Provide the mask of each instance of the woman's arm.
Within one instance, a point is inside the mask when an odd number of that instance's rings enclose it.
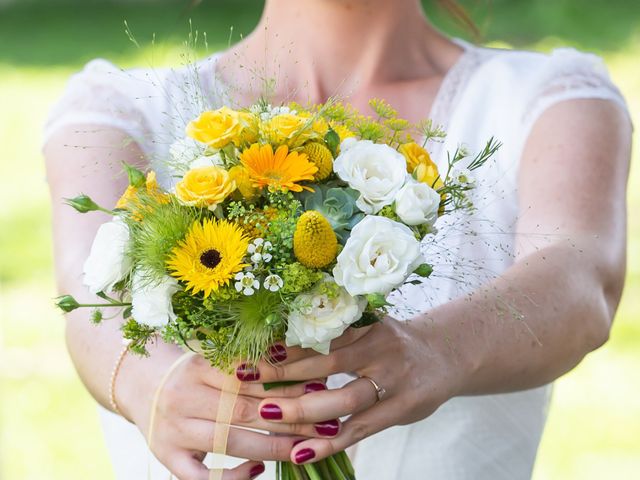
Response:
[[[88,125],[60,130],[46,145],[45,153],[53,210],[54,253],[58,286],[61,292],[72,294],[77,300],[92,303],[96,300],[82,284],[82,266],[87,256],[99,224],[110,220],[108,215],[96,212],[82,215],[63,203],[63,198],[71,198],[81,193],[89,194],[100,206],[111,209],[127,186],[127,178],[122,172],[122,161],[144,168],[145,162],[141,150],[123,132]],[[159,460],[181,479],[208,480],[209,472],[202,462],[206,452],[212,449],[220,387],[225,377],[200,357],[194,356],[181,364],[168,381],[158,404],[152,449]],[[87,311],[77,310],[67,315],[66,333],[68,348],[77,370],[87,388],[97,401],[109,409],[109,389],[112,370],[123,345],[119,318],[107,319],[97,326],[89,322]],[[130,354],[124,358],[116,384],[116,400],[124,417],[135,423],[145,436],[148,432],[151,402],[163,375],[182,354],[178,347],[158,341],[150,350],[149,357],[140,357]],[[287,459],[295,439],[294,434],[312,436],[315,432],[312,426],[295,427],[284,425],[274,429],[282,435],[273,437],[234,428],[229,437],[228,450],[234,456],[253,459],[226,473],[224,479],[235,480],[252,478],[265,470],[260,460]],[[269,426],[257,413],[259,400],[267,395],[261,385],[245,385],[241,390],[232,419],[233,424],[263,430]],[[283,396],[304,394],[305,384],[277,389],[277,394]]]
[[[455,333],[460,341],[453,341],[453,348],[458,351],[467,371],[460,394],[478,394],[526,389],[548,383],[575,367],[585,355],[606,342],[623,287],[626,259],[626,187],[629,168],[631,131],[628,117],[612,103],[600,100],[576,100],[559,104],[547,111],[534,126],[525,148],[519,175],[519,217],[516,241],[516,264],[492,284],[475,293],[470,300],[458,300],[431,313],[434,324],[445,333]]]
[[[329,440],[311,439],[295,447],[291,458],[310,448],[317,459],[340,450],[389,426],[408,423],[427,417],[452,396],[503,392],[526,389],[545,384],[573,368],[587,353],[605,343],[622,290],[625,268],[626,232],[626,184],[629,166],[631,133],[628,118],[614,103],[598,100],[575,100],[558,104],[543,114],[532,130],[521,161],[519,193],[520,208],[516,263],[495,281],[472,294],[443,305],[407,323],[387,319],[365,331],[351,330],[328,356],[313,356],[275,368],[261,364],[261,381],[296,380],[351,370],[372,378],[387,390],[383,401],[376,403],[375,390],[364,378],[335,391],[313,393],[298,399],[266,399],[262,404],[275,404],[282,409],[282,422],[312,423],[355,413],[342,427],[339,437]]]

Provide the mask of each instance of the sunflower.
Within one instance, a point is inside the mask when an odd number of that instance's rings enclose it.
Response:
[[[186,236],[172,251],[167,264],[172,276],[186,283],[186,288],[194,293],[203,292],[206,297],[228,283],[233,277],[247,265],[243,261],[250,241],[242,229],[235,224],[225,220],[206,219],[202,223],[198,221],[194,222]]]
[[[302,181],[312,181],[318,169],[308,158],[305,153],[289,152],[287,145],[279,146],[274,154],[271,144],[262,145],[254,144],[240,155],[241,161],[254,185],[260,188],[268,187],[274,190],[282,190],[298,192],[310,189],[297,184]]]

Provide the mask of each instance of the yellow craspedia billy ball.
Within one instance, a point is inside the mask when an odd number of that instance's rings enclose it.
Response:
[[[321,181],[327,179],[333,170],[333,157],[330,150],[324,145],[318,142],[309,142],[303,148],[303,152],[306,153],[308,158],[318,169],[317,173],[315,175],[314,180]]]
[[[323,215],[316,211],[311,210],[304,213],[298,220],[293,239],[294,253],[299,262],[305,266],[311,268],[322,268],[327,266],[335,260],[337,254],[338,246],[337,238],[329,222]]]

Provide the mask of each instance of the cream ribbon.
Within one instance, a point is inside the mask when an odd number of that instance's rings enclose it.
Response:
[[[222,386],[216,417],[213,444],[211,452],[214,454],[212,468],[210,469],[209,480],[222,480],[224,466],[224,462],[227,446],[228,438],[231,426],[231,421],[241,383],[235,376],[226,376]],[[148,479],[151,480],[151,450],[157,411],[160,396],[168,380],[182,363],[197,353],[189,351],[179,357],[164,375],[154,395],[153,401],[151,405],[150,422],[147,441],[150,452],[149,456],[148,471]],[[169,480],[174,479],[171,474]]]

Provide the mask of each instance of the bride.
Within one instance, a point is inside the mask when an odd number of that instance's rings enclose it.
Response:
[[[339,94],[364,113],[370,97],[384,98],[412,122],[428,116],[449,131],[446,142],[429,146],[440,167],[460,140],[476,152],[491,135],[504,143],[494,163],[477,178],[482,215],[506,232],[499,239],[459,240],[449,245],[454,254],[480,262],[495,275],[468,284],[466,293],[444,276],[407,289],[395,301],[399,313],[366,331],[352,332],[325,357],[294,349],[274,348],[275,367],[266,364],[236,372],[243,384],[232,421],[235,426],[229,435],[228,453],[245,461],[224,472],[224,480],[251,479],[265,472],[265,461],[290,459],[299,463],[314,461],[356,444],[353,456],[358,479],[379,480],[402,478],[515,480],[530,478],[547,411],[551,382],[577,365],[585,355],[606,342],[622,289],[625,267],[625,190],[629,165],[631,126],[625,104],[598,57],[563,48],[548,55],[483,48],[444,36],[428,22],[419,0],[266,0],[262,20],[254,32],[231,49],[198,62],[195,68],[123,71],[103,60],[94,61],[73,78],[46,126],[44,149],[52,195],[57,279],[61,290],[87,299],[80,272],[98,225],[106,220],[98,215],[79,216],[60,199],[89,191],[99,204],[114,205],[127,184],[120,172],[121,161],[155,168],[164,187],[171,186],[171,173],[160,164],[175,140],[183,137],[185,124],[201,107],[216,108],[222,104],[249,105],[262,91],[257,75],[276,79],[272,102],[320,102]],[[195,357],[175,370],[160,398],[151,450],[156,457],[149,468],[146,439],[153,395],[162,377],[181,354],[177,347],[157,342],[144,359],[125,353],[116,319],[93,327],[84,314],[75,312],[68,317],[67,345],[83,382],[101,406],[105,433],[117,479],[134,480],[169,477],[167,470],[182,480],[204,480],[210,477],[204,459],[211,444],[223,375]],[[307,382],[265,393],[260,382],[301,379]],[[332,375],[344,372],[363,377],[346,384]]]

